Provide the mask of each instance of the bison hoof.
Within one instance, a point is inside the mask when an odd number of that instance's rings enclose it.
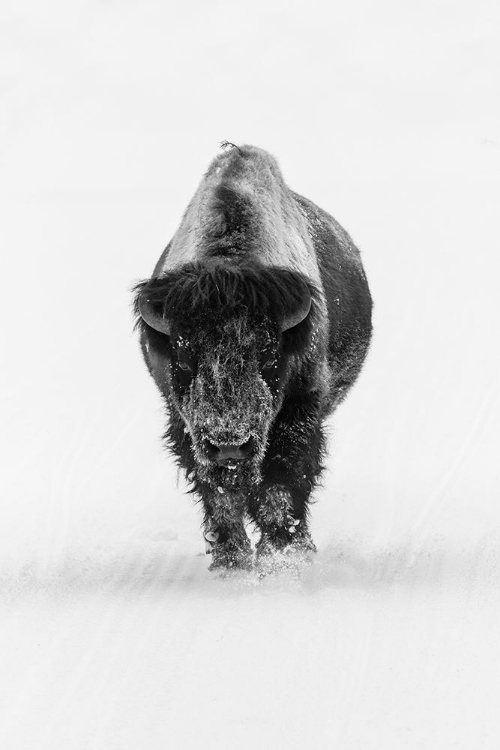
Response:
[[[300,577],[305,567],[311,564],[313,560],[314,546],[310,547],[302,547],[295,544],[288,546],[281,550],[272,549],[272,551],[258,554],[256,561],[256,570],[260,578],[284,574]]]
[[[301,563],[311,563],[316,550],[315,546],[307,529],[298,529],[293,535],[286,530],[281,530],[282,533],[275,533],[270,534],[263,532],[256,549],[257,565],[260,571],[265,573],[276,572]]]
[[[243,548],[236,546],[227,541],[226,543],[216,544],[212,551],[212,562],[209,567],[210,571],[233,569],[244,570],[250,570],[252,567],[252,552],[249,544]]]

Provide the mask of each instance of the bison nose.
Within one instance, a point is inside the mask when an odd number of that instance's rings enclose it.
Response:
[[[253,451],[253,439],[251,436],[246,442],[238,444],[216,444],[208,440],[204,441],[205,452],[210,459],[222,465],[230,464],[247,458]]]

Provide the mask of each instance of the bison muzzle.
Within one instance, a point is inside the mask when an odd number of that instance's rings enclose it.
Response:
[[[166,403],[168,419],[165,439],[204,507],[204,536],[213,558],[211,568],[250,566],[253,552],[244,526],[251,520],[261,532],[255,553],[261,563],[277,552],[307,554],[315,549],[308,528],[309,496],[319,480],[325,448],[324,421],[343,399],[359,373],[370,342],[372,302],[359,253],[349,236],[331,216],[286,186],[274,157],[254,146],[240,146],[220,154],[210,165],[174,236],[157,263],[151,278],[135,286],[135,310],[144,359]]]

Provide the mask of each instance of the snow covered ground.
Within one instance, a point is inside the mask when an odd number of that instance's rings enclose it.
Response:
[[[1,750],[217,748],[498,748],[500,741],[500,483],[499,220],[500,190],[499,11],[497,2],[353,2],[336,6],[321,2],[187,3],[50,1],[5,3],[0,35],[2,313],[0,526]],[[311,567],[260,580],[248,573],[221,579],[208,574],[196,509],[159,442],[164,423],[159,399],[139,355],[129,308],[131,283],[149,274],[222,139],[259,145],[277,155],[289,185],[333,213],[361,247],[376,306],[373,347],[361,379],[331,424],[331,460],[313,512],[313,533],[320,552]]]

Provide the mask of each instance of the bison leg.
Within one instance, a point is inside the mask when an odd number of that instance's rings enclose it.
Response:
[[[263,467],[263,480],[258,494],[249,502],[249,512],[261,531],[261,538],[257,546],[257,555],[290,549],[313,553],[315,547],[308,530],[307,517],[310,493],[316,483],[322,468],[321,459],[324,449],[324,438],[319,415],[321,399],[318,394],[311,393],[300,395],[285,403],[272,430]]]
[[[204,536],[206,544],[206,553],[213,555],[210,570],[229,568],[247,568],[251,567],[252,556],[251,547],[244,525],[244,506],[239,497],[232,495],[219,493],[216,497],[204,497],[203,502],[205,510],[204,527]]]
[[[291,491],[283,486],[276,485],[266,487],[259,495],[253,509],[253,516],[261,531],[261,537],[257,545],[257,556],[289,551],[314,552],[315,548],[307,526],[306,513],[306,505],[304,504],[302,510],[297,512],[296,504],[294,509],[294,503]]]

